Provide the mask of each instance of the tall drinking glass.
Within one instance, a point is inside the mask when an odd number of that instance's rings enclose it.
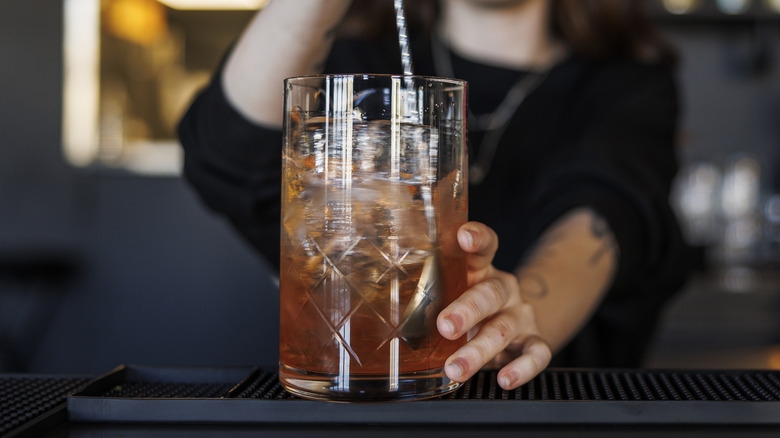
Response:
[[[467,220],[465,121],[465,82],[456,80],[414,76],[367,75],[319,75],[286,79],[282,195],[280,290],[280,380],[288,391],[302,397],[335,401],[409,400],[436,396],[458,388],[444,373],[444,362],[464,341],[449,341],[439,336],[435,321],[440,310],[462,293],[466,286],[466,259],[456,240],[456,229]]]

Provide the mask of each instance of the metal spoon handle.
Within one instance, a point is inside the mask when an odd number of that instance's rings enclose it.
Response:
[[[402,0],[394,0],[394,4],[396,15],[396,22],[398,30],[398,37],[401,54],[401,59],[404,75],[409,76],[413,75],[413,71],[406,24],[406,18],[404,13],[403,2]]]

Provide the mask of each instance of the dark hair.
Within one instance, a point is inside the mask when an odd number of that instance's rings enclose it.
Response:
[[[597,59],[618,56],[629,56],[646,61],[658,60],[672,62],[676,59],[674,50],[656,31],[647,11],[647,2],[642,0],[551,0],[551,30],[555,36],[564,40],[575,53],[586,58]],[[389,0],[354,0],[341,29],[342,34],[357,35],[368,38],[379,38],[395,32],[394,8]],[[412,0],[405,2],[405,9],[410,30],[421,32],[430,32],[440,11],[439,0]]]
[[[598,58],[627,55],[646,61],[659,60],[673,62],[676,56],[673,49],[656,31],[648,14],[646,1],[634,0],[551,0],[551,23],[553,34],[563,39],[579,55],[590,58]]]
[[[396,33],[395,11],[392,0],[353,0],[339,31],[342,35],[357,36],[372,39],[385,37]],[[439,14],[439,0],[411,0],[404,2],[404,8],[409,28],[423,33],[431,31]]]

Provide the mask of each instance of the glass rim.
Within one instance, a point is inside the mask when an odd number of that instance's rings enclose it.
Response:
[[[284,83],[286,84],[316,79],[328,79],[352,77],[359,77],[363,79],[403,79],[408,78],[414,80],[421,80],[433,82],[437,82],[464,87],[468,84],[466,80],[444,77],[428,75],[413,75],[391,74],[359,73],[352,74],[346,73],[339,73],[337,74],[313,74],[293,76],[285,78]]]

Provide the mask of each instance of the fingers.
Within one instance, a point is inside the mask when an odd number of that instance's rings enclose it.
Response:
[[[478,332],[469,342],[454,353],[445,364],[445,371],[448,377],[456,381],[465,381],[488,363],[509,363],[501,369],[498,375],[498,382],[501,387],[508,390],[526,383],[549,365],[552,353],[549,347],[539,335],[531,305],[527,303],[520,304],[503,309],[482,325]]]
[[[447,376],[453,380],[463,382],[488,363],[507,363],[498,374],[499,385],[505,389],[513,389],[529,381],[550,364],[551,350],[540,336],[531,305],[523,301],[520,295],[517,276],[495,269],[491,264],[498,247],[498,237],[492,229],[478,222],[468,222],[460,227],[457,234],[458,243],[468,255],[468,283],[471,287],[443,310],[437,318],[437,326],[442,336],[448,339],[457,339],[473,330],[476,334],[462,347],[446,360],[445,369]]]
[[[471,271],[478,271],[490,267],[494,256],[498,246],[498,237],[494,231],[489,227],[478,222],[467,222],[460,227],[457,234],[458,241],[462,249],[469,254],[469,262],[468,269]]]
[[[458,339],[487,318],[519,300],[518,296],[515,292],[518,288],[516,276],[502,271],[494,270],[493,275],[489,278],[474,285],[439,313],[437,320],[437,327],[442,336],[448,339]]]
[[[508,309],[497,314],[480,328],[477,334],[451,356],[445,364],[445,371],[450,378],[457,381],[463,381],[469,378],[493,358],[503,351],[516,336],[520,319],[516,312]]]
[[[550,348],[539,336],[529,336],[522,340],[521,355],[501,369],[498,374],[497,379],[500,386],[506,390],[512,390],[530,381],[549,365],[552,355]]]

